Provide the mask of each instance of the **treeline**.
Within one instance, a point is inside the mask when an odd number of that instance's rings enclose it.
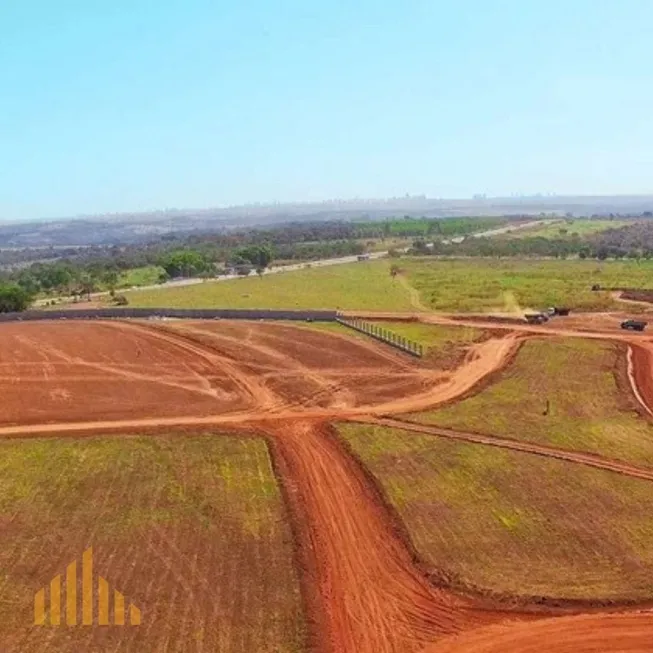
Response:
[[[653,259],[653,223],[636,223],[621,228],[608,230],[583,238],[575,234],[568,238],[525,237],[521,238],[467,238],[460,243],[445,244],[438,241],[428,242],[423,239],[418,239],[413,242],[411,253],[418,255],[501,257],[539,257],[564,258],[575,257],[601,260],[612,259]]]
[[[301,260],[306,261],[362,254],[371,239],[384,241],[387,237],[427,235],[435,240],[491,228],[507,222],[509,218],[457,218],[435,219],[406,217],[380,222],[326,222],[287,224],[267,229],[252,229],[230,233],[181,236],[167,236],[145,245],[74,248],[64,250],[66,256],[53,261],[39,261],[28,264],[17,264],[18,254],[27,258],[30,250],[2,252],[14,265],[0,273],[0,282],[13,284],[31,297],[60,295],[86,297],[99,290],[107,290],[113,295],[121,286],[121,279],[126,271],[155,265],[162,270],[158,282],[180,277],[214,277],[230,272],[246,275],[254,271],[261,272],[275,261]],[[53,257],[61,250],[37,250],[39,258],[46,252]]]
[[[95,262],[110,262],[121,270],[158,264],[158,260],[169,252],[187,248],[199,251],[210,260],[226,262],[235,250],[252,245],[269,245],[275,259],[321,258],[360,253],[360,247],[352,241],[389,238],[447,237],[458,236],[495,227],[513,220],[523,220],[523,217],[507,217],[413,218],[408,216],[383,221],[290,223],[263,229],[259,228],[217,233],[171,234],[160,236],[145,244],[140,244],[82,247],[8,250],[0,250],[0,266],[13,269],[25,266],[35,261],[50,262],[57,260],[76,261],[82,266]]]

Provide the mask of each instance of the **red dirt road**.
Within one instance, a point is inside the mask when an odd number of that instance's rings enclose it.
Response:
[[[431,369],[373,343],[280,325],[191,322],[157,325],[138,323],[28,323],[0,325],[0,342],[0,437],[126,432],[144,429],[200,428],[222,424],[248,432],[254,427],[267,433],[294,518],[299,550],[305,571],[306,598],[312,615],[314,649],[322,653],[508,653],[653,651],[653,616],[632,614],[584,616],[550,619],[500,612],[430,585],[417,566],[398,526],[363,469],[350,457],[324,423],[334,419],[374,419],[389,426],[408,426],[385,416],[428,409],[467,394],[510,360],[523,337],[546,334],[625,340],[632,348],[632,379],[647,406],[653,409],[653,344],[640,336],[561,322],[553,328],[505,325],[506,337],[488,339],[471,347],[461,367],[449,372]],[[530,453],[555,456],[635,476],[646,472],[614,461],[494,438],[484,438],[483,445],[529,448]],[[450,318],[424,316],[424,321],[455,324]],[[456,434],[468,439],[475,434]]]
[[[653,649],[653,613],[620,615],[591,615],[550,619],[526,623],[495,626],[474,631],[444,641],[426,649],[424,653],[642,653],[650,653]]]
[[[432,435],[465,442],[479,444],[528,453],[554,459],[580,464],[591,467],[610,471],[634,478],[653,481],[653,470],[639,467],[621,461],[613,460],[594,454],[573,451],[495,436],[464,432],[395,419],[370,417],[357,420],[363,422],[371,423],[398,429]]]
[[[653,416],[653,344],[649,341],[644,341],[631,345],[629,351],[629,375],[635,396],[644,409],[649,415]]]
[[[272,432],[276,457],[289,489],[294,513],[298,515],[310,541],[311,560],[307,568],[314,570],[310,581],[323,617],[322,629],[330,635],[318,643],[317,650],[326,653],[354,652],[387,653],[420,651],[425,645],[446,635],[474,626],[499,620],[504,615],[481,611],[470,602],[431,586],[415,566],[401,539],[397,535],[382,503],[362,472],[344,450],[334,435],[312,423],[296,421]]]

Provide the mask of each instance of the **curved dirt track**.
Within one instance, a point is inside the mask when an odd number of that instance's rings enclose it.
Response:
[[[653,344],[634,334],[488,323],[488,328],[506,330],[506,337],[494,337],[471,346],[462,365],[449,373],[420,367],[378,345],[338,336],[354,357],[360,349],[360,359],[336,369],[324,369],[328,362],[315,366],[285,347],[283,328],[261,340],[259,332],[268,328],[251,324],[244,338],[226,333],[228,325],[153,325],[112,322],[109,327],[112,332],[160,344],[162,350],[188,355],[189,380],[172,379],[162,370],[151,382],[178,388],[188,397],[210,401],[215,388],[204,367],[219,369],[238,390],[240,403],[228,412],[216,401],[213,413],[31,423],[0,426],[0,437],[126,432],[145,429],[196,428],[223,425],[249,432],[254,428],[267,433],[292,511],[305,573],[305,586],[314,621],[313,649],[322,653],[543,653],[549,651],[598,653],[653,650],[653,616],[632,614],[583,616],[551,619],[490,610],[482,604],[433,587],[420,572],[393,519],[374,486],[324,423],[330,420],[350,418],[567,460],[653,481],[653,472],[604,458],[488,436],[461,433],[389,419],[386,415],[413,412],[435,407],[465,395],[510,361],[524,336],[546,334],[626,341],[632,348],[632,378],[647,405],[653,407]],[[285,365],[288,377],[304,378],[314,389],[303,394],[289,385],[275,385],[274,366]],[[140,380],[143,374],[103,363],[105,371],[117,373],[124,382]],[[419,319],[426,322],[462,325],[466,322],[427,314]],[[395,388],[394,396],[373,391],[386,382]],[[43,350],[45,363],[61,355]],[[363,384],[367,373],[373,378],[369,387]],[[76,360],[68,364],[95,366]],[[38,351],[37,340],[29,346]]]
[[[641,341],[635,344],[631,344],[629,348],[629,376],[634,393],[638,401],[649,415],[653,416],[653,344],[649,341]]]
[[[653,470],[639,467],[623,462],[606,458],[595,454],[577,452],[558,448],[493,436],[464,432],[394,419],[384,418],[366,418],[359,421],[415,432],[432,435],[465,442],[480,444],[517,451],[570,462],[613,472],[634,478],[653,481]]]
[[[332,653],[350,652],[365,653],[411,653],[422,650],[425,645],[446,635],[501,619],[504,615],[481,610],[472,603],[431,586],[415,566],[409,552],[395,531],[387,511],[362,472],[328,429],[309,422],[296,421],[270,431],[274,444],[275,458],[287,485],[295,513],[310,540],[310,560],[306,566],[312,570],[311,585],[317,592],[316,602],[321,606],[323,635],[317,643],[317,650]]]
[[[423,653],[649,653],[653,648],[653,613],[605,615],[589,615],[548,619],[521,624],[515,623],[484,628],[449,639],[425,649]]]
[[[653,305],[649,302],[643,300],[639,300],[631,299],[624,297],[625,291],[616,291],[611,293],[610,293],[612,298],[617,301],[628,304],[644,308],[648,311],[653,310]]]
[[[313,393],[304,398],[273,391],[261,379],[261,370],[247,365],[238,365],[234,358],[237,354],[229,355],[220,351],[220,339],[209,334],[208,344],[194,340],[191,333],[139,324],[110,323],[111,329],[119,332],[145,334],[147,338],[183,351],[206,364],[218,367],[241,392],[240,404],[230,411],[218,404],[214,414],[189,415],[188,405],[178,416],[145,417],[141,418],[79,420],[68,422],[52,418],[45,422],[0,426],[0,437],[22,437],[33,435],[86,433],[96,431],[132,432],[136,429],[228,425],[245,425],[265,420],[283,421],[310,418],[326,420],[364,415],[382,415],[390,413],[414,412],[442,404],[468,392],[509,361],[519,345],[519,338],[509,335],[502,338],[492,338],[471,347],[462,365],[449,373],[412,366],[412,377],[402,381],[399,373],[403,368],[388,369],[382,374],[377,367],[370,370],[372,388],[382,381],[389,387],[386,395],[370,394],[359,375],[360,369],[339,371],[336,383],[332,381],[331,387],[340,386],[351,371],[350,387],[358,393],[357,400],[349,405],[341,401],[344,395],[340,390],[336,403],[323,406],[315,405]],[[390,361],[385,353],[379,359],[379,365],[386,366]],[[156,383],[168,383],[166,376],[150,379]],[[406,395],[395,399],[397,391],[405,391]],[[316,389],[324,391],[324,382],[319,382]],[[202,387],[198,392],[203,396],[208,393]],[[306,366],[301,366],[298,373],[302,374]],[[358,349],[356,339],[350,341]],[[246,342],[237,346],[244,350]],[[95,412],[89,407],[86,414]],[[401,365],[409,365],[402,358]]]

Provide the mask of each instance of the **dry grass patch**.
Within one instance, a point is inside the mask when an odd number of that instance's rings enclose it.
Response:
[[[209,436],[171,437],[116,437],[88,440],[47,440],[0,442],[0,527],[3,545],[0,552],[0,651],[36,652],[47,649],[59,652],[96,651],[203,652],[248,653],[252,651],[299,652],[305,650],[304,619],[297,572],[293,563],[293,543],[284,505],[263,439]],[[142,610],[143,625],[138,628],[32,628],[32,594],[60,573],[88,547],[93,546],[95,570]]]
[[[452,585],[513,596],[605,601],[640,601],[653,599],[653,518],[650,510],[653,499],[653,483],[534,455],[457,442],[371,425],[341,424],[338,431],[377,480],[403,522],[421,561],[439,579],[445,577]]]
[[[628,392],[625,376],[625,352],[620,346],[605,342],[576,339],[533,339],[525,343],[514,361],[491,386],[472,397],[441,409],[407,416],[411,420],[461,430],[465,430],[551,445],[567,449],[593,453],[642,465],[653,466],[653,430],[648,422],[638,416]]]

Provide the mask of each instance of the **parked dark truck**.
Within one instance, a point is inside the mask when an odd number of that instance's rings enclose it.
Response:
[[[627,320],[621,323],[621,328],[624,329],[629,330],[644,331],[647,325],[647,321],[640,321],[630,319],[632,320]]]
[[[549,316],[544,313],[529,313],[524,316],[526,320],[530,324],[541,324],[546,322],[549,320]]]

